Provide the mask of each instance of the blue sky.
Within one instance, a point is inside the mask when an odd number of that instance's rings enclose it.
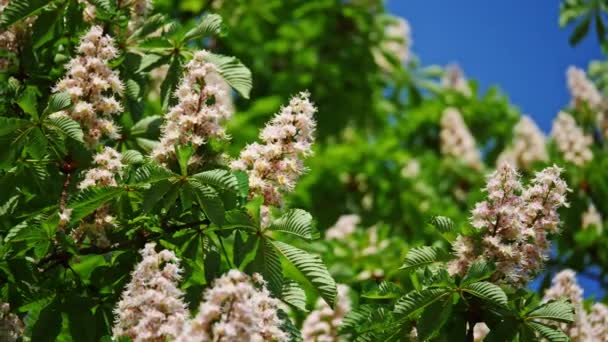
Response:
[[[388,7],[391,12],[407,19],[412,26],[413,40],[413,51],[421,60],[424,65],[436,64],[443,65],[454,62],[461,66],[468,77],[478,80],[482,90],[491,85],[498,85],[523,112],[531,115],[545,132],[550,131],[552,119],[559,109],[570,101],[565,82],[565,70],[570,65],[575,65],[586,69],[590,60],[601,58],[601,52],[593,32],[575,48],[569,46],[568,41],[571,28],[561,29],[558,24],[559,6],[560,1],[540,1],[520,0],[498,1],[476,0],[455,1],[441,0],[387,0]]]
[[[388,7],[391,12],[407,19],[411,23],[413,38],[413,52],[420,58],[423,65],[457,63],[463,68],[467,76],[478,81],[483,91],[492,85],[498,85],[523,112],[531,115],[545,132],[550,132],[552,119],[560,109],[569,102],[569,95],[566,87],[565,72],[569,65],[575,65],[586,69],[590,60],[601,58],[601,52],[593,32],[575,48],[569,46],[568,39],[572,28],[561,29],[558,24],[559,6],[560,1],[540,1],[520,0],[498,1],[476,0],[455,1],[441,0],[387,0]],[[585,297],[601,295],[603,292],[596,282],[579,275],[579,281],[585,290]],[[540,285],[537,280],[530,287],[536,288]]]

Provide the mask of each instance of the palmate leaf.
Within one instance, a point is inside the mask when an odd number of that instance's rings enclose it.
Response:
[[[469,268],[465,276],[462,281],[462,285],[470,284],[484,280],[490,277],[495,271],[495,267],[493,263],[482,260],[476,260]]]
[[[221,169],[215,169],[213,170],[205,171],[195,174],[191,178],[203,184],[211,186],[218,189],[229,191],[235,193],[239,193],[239,184],[237,178],[230,171]]]
[[[30,121],[16,118],[0,117],[0,136],[8,135],[24,128],[30,125]]]
[[[400,298],[395,305],[394,312],[401,315],[408,316],[424,308],[438,300],[447,297],[451,292],[450,290],[442,288],[428,288],[420,291],[413,291]]]
[[[410,270],[429,265],[446,259],[447,255],[444,250],[438,247],[430,246],[424,246],[420,247],[411,248],[406,255],[404,263],[399,269],[406,270]]]
[[[564,299],[560,299],[558,300],[550,301],[541,305],[529,312],[526,316],[526,320],[550,320],[557,321],[565,323],[570,323],[574,321],[574,316],[575,312],[574,308],[570,302]]]
[[[324,300],[333,308],[335,304],[336,295],[337,295],[336,283],[329,273],[321,258],[317,255],[312,255],[305,251],[285,243],[278,241],[273,241],[272,243],[277,249],[287,260],[290,263],[305,276],[319,293]]]
[[[128,164],[139,164],[144,162],[144,157],[139,151],[135,150],[129,150],[122,152],[122,159],[123,163]]]
[[[545,339],[550,342],[569,342],[570,338],[566,334],[559,330],[551,327],[546,326],[546,325],[534,322],[527,322],[525,325],[531,328],[537,332],[541,336]]]
[[[309,312],[306,308],[306,295],[304,290],[299,286],[297,282],[289,280],[284,282],[281,291],[281,299],[285,302],[293,306],[299,310],[303,312]]]
[[[46,125],[79,142],[83,142],[84,135],[81,127],[79,123],[72,119],[64,116],[58,117],[50,117],[45,120]]]
[[[58,112],[67,108],[72,105],[70,95],[64,92],[60,93],[54,94],[50,96],[47,106],[42,114],[49,115]]]
[[[294,235],[307,240],[311,240],[319,238],[319,232],[315,229],[312,216],[304,210],[300,209],[293,209],[288,211],[278,219],[271,223],[268,229],[275,231],[283,232]]]
[[[155,163],[149,163],[145,164],[138,168],[135,174],[135,182],[141,184],[153,183],[158,182],[163,180],[167,180],[175,176],[175,174],[169,170]]]
[[[229,85],[242,96],[246,99],[249,99],[250,92],[252,88],[252,78],[251,71],[236,58],[211,53],[206,57],[209,61],[217,66],[220,74]]]
[[[11,0],[3,11],[0,20],[0,26],[6,27],[16,22],[17,21],[27,17],[33,15],[46,5],[48,4],[48,0]]]
[[[226,28],[223,24],[221,16],[214,14],[207,14],[201,18],[201,20],[198,25],[187,32],[184,37],[184,41],[189,41],[195,39],[203,38],[213,36],[223,36],[226,32]]]
[[[453,304],[452,303],[451,296],[447,296],[446,299],[437,301],[427,307],[421,315],[417,323],[418,340],[423,341],[427,341],[436,336],[451,316]]]
[[[197,182],[190,182],[189,184],[191,185],[195,196],[197,201],[203,210],[208,219],[213,223],[219,226],[223,225],[225,211],[223,202],[221,199],[219,194],[216,190],[209,186],[201,184]]]
[[[283,285],[283,275],[279,252],[277,250],[268,239],[262,237],[258,241],[258,245],[255,258],[252,263],[248,265],[248,272],[259,272],[267,282],[268,289],[274,294],[278,296],[281,293]]]
[[[507,296],[503,290],[498,286],[494,284],[487,282],[476,282],[462,287],[463,292],[468,293],[483,300],[483,301],[496,306],[505,307],[507,306]]]
[[[125,189],[121,187],[91,187],[82,191],[69,201],[68,207],[72,209],[71,221],[77,221],[82,219],[95,211],[108,202],[125,193]]]
[[[436,228],[442,233],[444,233],[451,232],[455,230],[455,225],[453,221],[449,218],[444,216],[435,216],[431,218],[430,223],[432,225]]]

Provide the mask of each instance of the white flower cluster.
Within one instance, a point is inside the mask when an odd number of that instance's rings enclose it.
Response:
[[[587,210],[582,214],[582,220],[581,225],[584,230],[590,227],[595,227],[600,234],[603,229],[603,221],[601,215],[593,203],[590,203]]]
[[[239,159],[231,163],[231,169],[244,171],[249,175],[250,197],[263,196],[265,205],[271,205],[278,206],[282,204],[282,192],[288,192],[293,190],[299,177],[305,170],[302,159],[312,154],[312,146],[316,124],[313,115],[317,110],[309,99],[309,93],[301,92],[290,100],[289,105],[281,108],[280,112],[276,114],[261,132],[259,136],[263,144],[255,143],[247,145],[241,153]]]
[[[580,108],[586,105],[590,110],[597,111],[601,110],[603,103],[603,99],[601,94],[592,81],[587,78],[585,71],[571,65],[567,70],[567,82],[570,93],[572,97],[572,106],[576,108]]]
[[[195,148],[207,144],[208,139],[228,140],[228,136],[221,124],[232,115],[229,109],[224,105],[226,102],[225,97],[229,96],[226,90],[225,83],[219,74],[215,65],[207,61],[208,51],[199,51],[194,54],[193,59],[187,64],[184,76],[175,93],[178,102],[164,117],[164,123],[161,129],[161,137],[160,142],[152,152],[152,156],[160,162],[164,162],[174,155],[174,145],[191,143]]]
[[[316,308],[310,313],[304,321],[302,327],[302,335],[304,342],[336,342],[341,340],[338,335],[338,329],[344,318],[351,309],[351,301],[349,297],[349,288],[345,285],[339,283],[337,287],[338,294],[334,310],[324,300],[319,299],[316,304]]]
[[[174,342],[182,342],[232,341],[236,342],[287,341],[289,336],[279,328],[283,324],[277,314],[278,307],[280,303],[277,299],[271,297],[269,292],[266,288],[263,280],[258,273],[251,277],[237,270],[232,270],[214,281],[213,286],[206,290],[197,315],[185,325],[183,332]]]
[[[131,280],[122,294],[121,299],[115,309],[115,325],[113,329],[113,337],[127,336],[135,342],[147,342],[173,340],[180,335],[189,316],[187,307],[183,300],[184,293],[178,288],[178,284],[181,279],[179,261],[173,252],[166,250],[155,252],[155,243],[148,243],[141,252],[143,259],[136,267],[132,274]]]
[[[591,330],[591,335],[596,339],[592,342],[608,342],[608,307],[601,303],[595,303],[592,307],[591,312],[588,313],[587,317]]]
[[[377,64],[380,68],[386,72],[390,72],[395,69],[391,62],[386,58],[384,54],[388,54],[394,59],[400,62],[407,63],[410,58],[410,48],[413,41],[411,35],[411,27],[406,19],[399,17],[391,17],[385,28],[384,36],[378,51],[374,51],[374,57]]]
[[[570,114],[563,112],[559,112],[557,118],[554,120],[551,135],[557,147],[562,154],[565,160],[579,166],[583,166],[594,158],[591,148],[593,141],[591,136],[584,134],[583,130],[576,123],[574,119]]]
[[[541,268],[549,248],[547,234],[557,232],[559,223],[558,208],[567,205],[565,195],[568,190],[566,183],[560,178],[561,169],[556,166],[548,167],[537,173],[529,185],[525,189],[520,182],[519,175],[510,164],[503,164],[489,176],[486,188],[487,200],[477,203],[472,212],[471,225],[481,231],[480,241],[460,235],[452,246],[458,258],[449,264],[450,274],[465,274],[472,262],[479,258],[496,263],[496,272],[493,279],[498,282],[503,282],[516,286],[525,285]]]
[[[16,342],[22,335],[24,331],[24,326],[22,322],[17,315],[10,312],[10,305],[7,303],[0,303],[0,341],[7,342]]]
[[[90,147],[97,144],[102,136],[107,136],[112,139],[120,138],[119,128],[112,120],[112,116],[119,114],[123,109],[120,103],[114,96],[122,94],[123,85],[119,78],[118,73],[108,67],[108,61],[118,56],[118,52],[114,46],[114,41],[112,37],[103,34],[103,29],[99,26],[94,26],[84,35],[78,48],[79,56],[73,58],[67,65],[67,76],[59,81],[53,89],[54,92],[65,92],[70,95],[73,105],[69,110],[53,114],[58,116],[66,115],[79,122],[85,134],[85,140]]]
[[[471,90],[466,79],[462,70],[457,64],[452,64],[447,66],[441,80],[441,84],[443,88],[447,89],[451,89],[456,91],[467,97],[471,96]]]
[[[383,250],[389,245],[389,241],[386,239],[379,239],[378,230],[378,226],[374,225],[374,226],[368,228],[367,231],[368,236],[367,245],[361,252],[362,255],[367,256],[377,254]]]
[[[459,111],[454,108],[448,107],[443,111],[440,123],[441,128],[440,135],[440,144],[441,152],[445,155],[461,160],[464,164],[476,169],[481,169],[482,165],[480,154],[476,146],[476,142],[465,123]]]
[[[588,314],[584,309],[582,301],[583,290],[578,284],[576,278],[576,274],[573,270],[566,269],[556,274],[552,280],[552,285],[545,293],[543,300],[545,301],[563,298],[568,299],[574,307],[575,311],[575,318],[573,323],[560,323],[560,329],[569,336],[572,342],[604,342],[608,341],[608,307],[601,303],[594,303],[590,312]]]
[[[410,178],[410,179],[418,177],[421,171],[421,165],[420,163],[417,159],[413,158],[407,162],[401,170],[401,176],[405,178]]]
[[[337,221],[332,227],[328,228],[325,234],[326,239],[331,240],[343,240],[353,234],[357,226],[361,220],[359,216],[355,214],[349,215],[343,215],[339,217]]]
[[[105,146],[103,151],[93,156],[96,167],[90,169],[86,171],[84,179],[77,185],[81,189],[86,189],[95,186],[117,186],[116,176],[120,176],[125,165],[122,162],[122,155],[112,148]],[[82,222],[79,227],[73,230],[70,234],[75,241],[80,242],[85,234],[95,242],[97,246],[108,246],[110,243],[106,233],[116,225],[115,217],[111,215],[110,206],[102,206],[96,210],[90,218]],[[62,224],[69,222],[72,210],[68,208],[60,213],[60,219]]]
[[[529,170],[534,162],[539,161],[546,161],[548,156],[545,144],[545,136],[530,117],[524,115],[514,127],[513,145],[501,153],[496,164],[499,165],[505,162],[509,163],[516,168],[520,169]]]
[[[86,171],[84,179],[78,186],[81,189],[85,189],[94,186],[117,186],[116,176],[120,175],[125,165],[122,162],[122,155],[117,151],[110,147],[105,146],[101,153],[97,153],[93,158],[94,162],[97,166]]]

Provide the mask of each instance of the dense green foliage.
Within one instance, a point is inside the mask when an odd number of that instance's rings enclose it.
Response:
[[[416,330],[418,341],[473,341],[473,325],[484,321],[491,330],[485,341],[569,341],[558,324],[575,322],[575,307],[567,300],[542,301],[542,294],[496,281],[497,265],[491,261],[475,261],[463,276],[448,274],[447,265],[453,258],[451,245],[459,234],[477,236],[469,221],[473,207],[485,197],[486,176],[495,168],[503,151],[514,146],[514,128],[522,114],[496,87],[481,94],[474,81],[466,81],[467,93],[441,83],[449,71],[436,66],[426,67],[412,55],[404,60],[391,47],[391,42],[407,47],[409,37],[394,37],[388,28],[400,21],[387,13],[381,0],[345,1],[198,1],[156,0],[144,19],[134,23],[132,9],[121,0],[11,0],[1,13],[0,30],[17,32],[18,48],[1,51],[0,102],[0,303],[7,303],[25,324],[23,341],[111,341],[116,304],[139,258],[138,251],[149,241],[174,252],[181,261],[184,277],[179,285],[191,312],[195,314],[202,292],[230,268],[262,275],[272,295],[287,304],[286,328],[294,341],[301,338],[299,329],[319,298],[333,308],[339,306],[336,283],[349,285],[352,308],[337,331],[348,341],[409,341]],[[571,206],[559,209],[562,231],[550,235],[556,247],[545,266],[543,289],[557,270],[568,268],[585,273],[598,266],[597,283],[608,290],[608,238],[599,225],[584,228],[581,215],[593,204],[602,218],[608,217],[608,109],[573,103],[565,109],[591,138],[592,160],[580,166],[565,158],[554,140],[547,141],[548,156],[520,170],[526,180],[547,166],[558,164],[571,191],[566,197]],[[262,196],[253,196],[248,175],[229,166],[246,144],[254,142],[261,128],[292,96],[307,89],[316,108],[317,134],[313,155],[305,161],[307,171],[282,205],[269,207]],[[118,73],[124,87],[119,100],[123,110],[113,119],[121,128],[118,139],[101,138],[98,145],[87,143],[87,128],[75,119],[57,114],[74,109],[73,97],[56,89],[90,26],[99,25],[115,42],[118,56],[110,61],[109,68]],[[176,143],[170,161],[161,164],[151,156],[168,113],[180,100],[175,94],[189,62],[201,48],[212,52],[206,57],[228,86],[235,113],[225,126],[231,140],[209,138],[203,146]],[[606,6],[603,1],[564,1],[560,21],[563,26],[576,22],[570,42],[576,45],[594,25],[603,48],[606,40],[603,16]],[[480,159],[476,166],[442,150],[442,121],[446,108],[456,108],[471,133]],[[121,152],[124,168],[113,185],[79,187],[106,146]],[[588,73],[604,97],[608,95],[608,63],[595,60]],[[332,237],[326,235],[340,215],[358,214],[351,233]],[[81,228],[95,226],[105,213],[112,213],[102,240],[93,229],[77,235]],[[86,18],[87,5],[95,5],[95,18]]]

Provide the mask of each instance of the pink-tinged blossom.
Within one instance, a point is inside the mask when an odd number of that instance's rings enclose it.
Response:
[[[56,116],[67,116],[79,122],[84,132],[86,144],[91,147],[96,145],[102,137],[106,136],[114,140],[120,138],[120,127],[113,121],[112,117],[122,112],[122,106],[115,96],[122,95],[123,85],[117,72],[110,69],[108,64],[110,60],[118,56],[118,52],[114,45],[114,41],[112,37],[103,34],[103,29],[99,26],[93,26],[82,38],[77,50],[79,54],[67,63],[67,75],[54,86],[53,92],[64,92],[70,95],[73,105],[70,109],[54,114]]]
[[[592,82],[587,76],[584,70],[578,68],[571,65],[567,70],[566,77],[567,75],[567,80],[568,88],[572,97],[572,101],[571,105],[576,108],[580,109],[586,106],[593,111],[598,111],[602,109],[603,101],[602,95]]]
[[[250,197],[263,196],[265,205],[278,206],[282,204],[283,193],[292,191],[296,185],[296,181],[305,170],[302,159],[311,155],[316,125],[313,115],[317,110],[310,101],[308,93],[302,92],[292,98],[287,106],[282,108],[266,126],[261,132],[259,136],[263,143],[255,143],[247,145],[241,152],[239,159],[231,162],[231,169],[245,171],[249,177]]]
[[[514,127],[513,134],[513,145],[502,152],[498,159],[497,166],[505,162],[509,163],[513,166],[520,169],[527,170],[531,169],[533,163],[539,161],[548,161],[548,155],[545,144],[545,136],[530,117],[524,115]]]
[[[78,187],[81,189],[85,189],[94,186],[117,186],[116,177],[120,176],[125,165],[122,162],[122,155],[117,151],[112,148],[106,146],[101,153],[94,155],[94,163],[96,166],[86,171],[84,179],[81,182]]]
[[[288,335],[280,329],[282,322],[279,318],[277,312],[280,301],[271,297],[261,276],[257,274],[251,277],[237,270],[232,270],[215,280],[212,286],[205,291],[197,315],[185,325],[183,332],[174,342],[182,342],[234,341],[234,342],[288,341]]]
[[[603,229],[603,221],[601,215],[593,203],[590,203],[586,211],[582,215],[581,221],[581,225],[583,229],[587,229],[593,226],[600,234]]]
[[[594,303],[587,317],[590,328],[590,333],[593,342],[608,342],[608,307],[601,303]]]
[[[471,90],[466,79],[462,70],[458,65],[453,64],[446,67],[444,74],[441,80],[441,84],[443,88],[447,89],[451,89],[456,91],[467,97],[471,96]]]
[[[576,274],[573,270],[566,269],[556,274],[552,280],[552,284],[550,288],[546,290],[543,299],[544,301],[555,300],[562,298],[569,300],[574,307],[575,313],[574,322],[570,323],[559,323],[560,329],[566,333],[570,338],[572,342],[585,342],[598,341],[591,338],[591,327],[588,321],[587,315],[583,307],[582,300],[583,290],[576,281]]]
[[[489,333],[490,331],[489,327],[483,322],[480,322],[475,324],[474,329],[473,327],[474,342],[482,342]]]
[[[160,142],[152,152],[152,156],[160,162],[165,162],[174,156],[174,144],[182,145],[190,143],[196,148],[207,144],[210,139],[223,140],[229,139],[222,124],[231,116],[230,108],[227,107],[225,97],[229,96],[225,83],[219,74],[216,66],[207,60],[208,51],[199,51],[194,54],[193,59],[186,64],[186,69],[181,82],[175,92],[178,102],[164,117],[164,123],[161,129],[161,137]]]
[[[548,235],[558,231],[559,217],[556,209],[567,205],[565,195],[568,190],[566,184],[560,177],[561,169],[556,166],[548,167],[537,173],[528,186],[523,188],[516,170],[509,164],[503,164],[488,177],[486,188],[487,196],[486,200],[478,203],[472,211],[471,225],[482,232],[478,239],[464,236],[458,237],[453,246],[454,251],[457,258],[449,263],[448,269],[451,274],[465,274],[471,263],[478,259],[482,259],[494,262],[496,266],[495,281],[507,283],[516,286],[523,286],[540,271],[549,249]]]
[[[315,310],[310,313],[304,321],[302,325],[302,335],[304,342],[334,342],[341,341],[338,335],[338,329],[344,318],[351,310],[351,301],[349,297],[349,288],[345,285],[339,283],[337,287],[338,294],[334,310],[324,300],[319,299],[316,304]]]
[[[581,128],[576,123],[574,119],[570,114],[563,112],[559,112],[557,118],[554,120],[552,129],[551,136],[558,149],[562,154],[565,160],[578,166],[582,166],[593,160],[593,154],[591,148],[593,141],[592,137],[585,134]]]
[[[180,335],[189,315],[186,305],[183,300],[184,293],[178,287],[182,271],[179,265],[179,260],[172,251],[164,250],[156,252],[154,243],[148,243],[140,252],[143,258],[131,275],[131,280],[123,292],[120,300],[115,309],[115,323],[113,330],[113,337],[127,336],[135,342],[149,342],[173,340]]]
[[[407,63],[411,57],[410,49],[413,42],[411,34],[411,28],[408,21],[400,17],[391,17],[388,18],[384,33],[384,37],[380,44],[378,49],[373,51],[373,54],[376,62],[379,67],[386,72],[392,72],[395,68],[394,64],[384,55],[387,54],[393,59],[402,63]]]
[[[325,234],[327,240],[343,240],[353,234],[357,226],[360,222],[360,216],[353,214],[349,215],[343,215],[339,217],[337,221],[332,227],[328,228]]]
[[[476,141],[466,125],[460,113],[457,109],[449,107],[444,110],[440,122],[441,129],[440,134],[440,145],[442,154],[461,161],[464,164],[475,169],[482,169],[481,157],[476,145]]]
[[[13,54],[18,52],[21,44],[27,39],[32,26],[36,18],[34,17],[28,17],[11,25],[3,31],[0,31],[0,51],[6,53]],[[6,69],[9,66],[10,62],[8,58],[0,57],[0,70]],[[9,4],[11,0],[0,0],[0,16],[4,11]]]
[[[7,303],[0,303],[0,341],[7,342],[14,342],[18,341],[23,334],[24,330],[24,325],[17,315],[10,312],[10,305]]]
[[[84,179],[77,185],[81,189],[85,189],[96,186],[105,186],[110,187],[117,186],[117,179],[121,176],[124,165],[122,162],[122,155],[112,148],[105,146],[103,151],[93,156],[95,166],[85,172]],[[111,213],[111,207],[107,205],[99,208],[91,215],[80,222],[80,225],[70,232],[71,237],[78,243],[86,237],[90,238],[96,245],[102,247],[111,244],[106,233],[117,225],[115,217]],[[64,224],[68,223],[72,213],[71,209],[67,209],[60,213],[60,221]]]

